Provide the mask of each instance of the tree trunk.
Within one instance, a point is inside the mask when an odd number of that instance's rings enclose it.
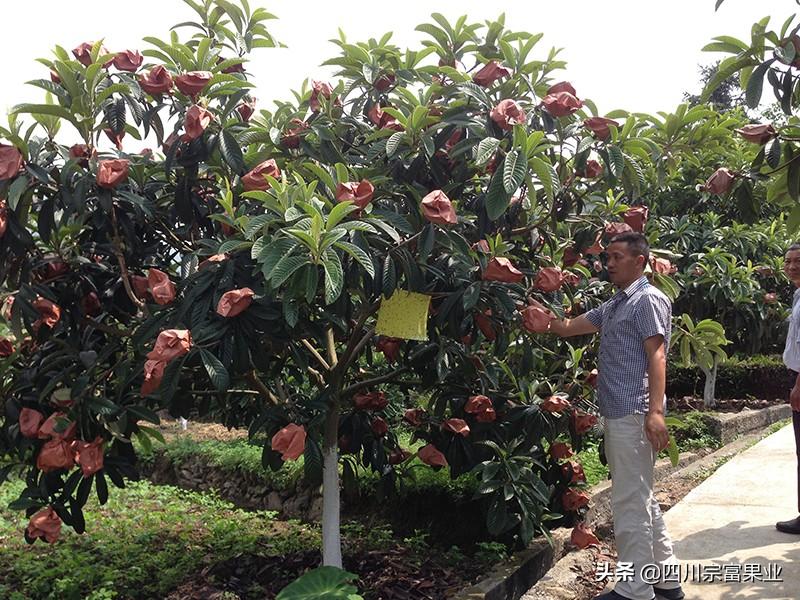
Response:
[[[341,538],[340,527],[340,491],[338,467],[338,430],[340,407],[338,399],[333,402],[326,419],[323,447],[323,510],[322,521],[323,565],[342,568]]]
[[[705,375],[704,396],[704,405],[707,409],[716,407],[715,388],[718,366],[718,360],[715,358],[712,370],[702,369]]]

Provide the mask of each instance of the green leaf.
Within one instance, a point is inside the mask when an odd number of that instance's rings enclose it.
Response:
[[[35,80],[27,81],[26,84],[38,87],[50,92],[55,95],[64,100],[64,104],[69,104],[71,99],[68,90],[58,84],[46,79]]]
[[[527,165],[525,159],[521,156],[520,151],[515,149],[510,152],[506,157],[504,162],[503,177],[503,185],[505,190],[508,194],[512,194],[518,189],[525,177]]]
[[[205,349],[201,349],[200,354],[204,365],[209,375],[210,380],[218,391],[223,391],[227,390],[230,384],[230,378],[227,370],[220,360],[212,353]]]
[[[495,220],[504,214],[508,207],[511,195],[507,193],[503,181],[502,173],[499,168],[494,174],[489,185],[486,196],[486,208],[488,216],[491,220]]]
[[[103,471],[101,470],[95,474],[95,486],[99,504],[103,505],[107,502],[108,498],[108,490],[107,483],[105,479]]]
[[[624,155],[620,148],[616,146],[608,146],[609,158],[609,166],[612,173],[615,177],[621,176],[623,172],[625,163],[624,159]]]
[[[140,432],[141,431],[148,435],[147,436],[157,440],[162,444],[166,444],[165,439],[160,431],[156,429],[147,426],[139,425]]]
[[[272,277],[272,273],[279,260],[290,254],[298,244],[295,240],[284,237],[272,241],[265,246],[258,258],[262,265],[262,270],[266,278],[269,279]]]
[[[25,113],[35,115],[52,115],[67,120],[80,131],[80,126],[72,113],[66,109],[58,105],[42,104],[32,104],[27,103],[14,106],[10,112],[12,115]]]
[[[344,183],[349,181],[349,173],[346,166],[341,163],[336,163],[334,167],[337,179],[339,183]]]
[[[337,203],[329,214],[326,221],[326,230],[330,231],[348,215],[358,210],[358,206],[350,201]]]
[[[308,162],[303,164],[303,166],[311,171],[328,189],[332,194],[336,188],[336,184],[333,178],[328,171],[327,171],[322,167],[314,163]]]
[[[672,466],[675,467],[678,465],[680,457],[680,453],[674,436],[670,432],[669,438],[669,442],[667,450]]]
[[[797,232],[800,227],[800,204],[797,204],[792,210],[787,220],[787,230],[789,234],[793,234]]]
[[[375,276],[374,265],[369,255],[362,249],[354,244],[348,242],[341,241],[334,243],[334,246],[346,252],[356,260],[373,279]]]
[[[707,102],[712,93],[727,79],[736,72],[745,67],[756,64],[756,60],[749,56],[742,57],[736,56],[732,56],[723,60],[719,65],[718,69],[706,85],[701,95],[701,103]]]
[[[748,107],[755,108],[759,105],[762,94],[764,76],[766,72],[770,67],[774,59],[770,59],[762,63],[753,70],[748,82],[745,96]]]
[[[283,284],[289,277],[306,264],[310,264],[310,258],[307,254],[300,256],[295,256],[287,257],[279,262],[273,270],[270,278],[272,286],[276,288]]]
[[[487,528],[490,534],[495,535],[499,535],[508,529],[508,513],[506,504],[502,496],[498,496],[491,504],[487,514],[486,520]]]
[[[576,150],[576,154],[579,154],[589,149],[593,144],[595,140],[593,137],[585,137],[580,140]]]
[[[340,296],[344,283],[344,277],[341,262],[337,253],[332,249],[328,249],[325,253],[323,261],[323,265],[325,273],[325,298],[326,304],[331,304]]]
[[[317,291],[319,276],[318,266],[314,264],[308,264],[303,273],[303,287],[305,287],[305,296],[307,303],[311,304],[312,303]]]
[[[226,162],[236,174],[240,175],[244,173],[246,168],[242,151],[238,142],[232,133],[228,129],[223,129],[220,134],[219,138],[219,144],[220,152]]]
[[[357,580],[357,576],[337,568],[329,566],[322,566],[307,572],[286,587],[277,595],[276,600],[355,600],[361,598],[357,594],[357,589],[349,583]]]
[[[551,203],[554,199],[555,195],[560,191],[561,185],[556,172],[554,168],[550,162],[537,157],[533,157],[529,159],[529,164],[544,188],[546,196]]]
[[[797,160],[797,155],[792,154],[787,171],[787,190],[790,197],[797,202],[800,201],[800,160]]]
[[[477,303],[480,296],[481,286],[481,282],[473,282],[465,291],[463,297],[463,303],[464,311],[467,312],[471,310]]]
[[[501,140],[493,137],[489,137],[481,140],[475,151],[475,162],[477,166],[481,166],[485,164],[493,157],[496,152]]]
[[[774,169],[778,167],[780,163],[781,153],[782,149],[780,139],[776,137],[769,142],[765,150],[765,156],[767,164]]]
[[[101,105],[115,93],[131,93],[131,89],[125,84],[118,83],[110,85],[97,95],[95,102],[97,105]]]
[[[255,216],[250,219],[245,228],[244,234],[246,239],[250,240],[266,226],[274,220],[273,216],[269,214],[263,214]],[[252,258],[256,259],[270,238],[266,236],[257,239],[258,244],[254,244],[251,253]]]
[[[388,140],[386,144],[386,151],[387,157],[391,157],[397,150],[400,144],[406,136],[406,133],[401,131],[393,134]]]

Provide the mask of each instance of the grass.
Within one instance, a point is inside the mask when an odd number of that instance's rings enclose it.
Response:
[[[713,450],[718,449],[721,445],[720,441],[715,437],[712,434],[706,418],[708,414],[701,411],[690,411],[676,416],[681,422],[679,425],[671,426],[670,431],[674,436],[681,452],[696,450],[706,448]]]
[[[302,455],[298,460],[285,463],[279,471],[264,468],[261,461],[262,447],[260,443],[252,444],[247,439],[225,440],[198,440],[185,436],[177,436],[168,440],[166,444],[154,444],[152,449],[146,449],[136,442],[137,453],[144,464],[152,463],[158,454],[162,454],[177,466],[193,457],[201,457],[211,466],[227,471],[251,474],[257,477],[272,489],[279,491],[293,488],[298,479],[302,477],[304,464]],[[456,498],[470,497],[477,488],[477,481],[470,473],[452,480],[447,469],[434,470],[422,463],[417,457],[403,467],[408,476],[404,479],[401,494],[412,493],[434,489],[445,490]],[[359,469],[359,483],[363,492],[369,494],[376,488],[380,476],[367,469]],[[414,452],[423,445],[422,441],[411,442],[411,432],[400,430],[398,434],[399,445]]]
[[[785,419],[781,420],[774,423],[767,428],[764,433],[764,437],[775,433],[784,427],[792,423],[794,419],[790,418]]]
[[[263,467],[261,460],[262,446],[253,444],[246,439],[222,441],[216,440],[196,440],[189,437],[176,436],[163,445],[157,443],[148,451],[136,442],[138,456],[146,464],[155,460],[157,454],[163,454],[173,463],[178,465],[193,457],[201,457],[211,466],[225,470],[253,474],[274,490],[290,489],[302,475],[304,463],[302,456],[296,461],[287,462],[278,472]]]
[[[274,511],[242,511],[212,493],[200,493],[142,482],[130,483],[124,490],[113,489],[107,505],[99,506],[95,498],[91,498],[85,509],[87,532],[81,536],[64,526],[59,542],[50,545],[38,541],[32,545],[26,544],[21,533],[28,522],[22,512],[7,510],[7,506],[23,489],[22,481],[12,481],[0,486],[0,597],[4,600],[132,600],[162,598],[206,568],[242,556],[283,556],[307,551],[318,552],[321,545],[320,526],[277,520]],[[473,544],[469,548],[433,546],[426,531],[418,531],[402,540],[397,538],[388,524],[370,519],[368,523],[348,520],[342,524],[343,548],[346,554],[379,553],[401,546],[403,559],[416,566],[434,554],[441,565],[455,569],[469,563],[477,573],[508,556],[503,544],[487,542]],[[264,598],[264,588],[248,589],[247,598]]]
[[[607,480],[609,471],[608,467],[601,462],[600,457],[598,441],[592,440],[587,440],[582,450],[576,454],[577,460],[582,464],[588,485],[593,486]]]
[[[191,492],[168,486],[156,486],[145,482],[131,483],[123,490],[114,489],[106,506],[99,506],[93,497],[86,508],[87,532],[81,536],[64,526],[60,541],[52,546],[37,541],[32,547],[25,543],[21,532],[28,522],[23,513],[5,509],[9,502],[16,498],[23,487],[22,482],[14,481],[0,486],[0,598],[11,600],[99,600],[109,598],[161,598],[187,577],[207,564],[232,558],[241,553],[256,552],[278,555],[300,550],[315,549],[320,546],[320,534],[317,528],[294,521],[276,521],[274,513],[263,511],[243,511],[213,495]]]

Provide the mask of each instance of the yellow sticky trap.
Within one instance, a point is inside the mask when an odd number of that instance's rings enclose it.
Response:
[[[376,333],[386,336],[404,339],[424,341],[428,339],[427,328],[427,320],[430,297],[424,294],[396,290],[390,298],[384,298],[378,312],[378,319],[376,327]]]

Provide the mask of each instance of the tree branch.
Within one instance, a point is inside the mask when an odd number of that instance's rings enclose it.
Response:
[[[351,385],[343,389],[342,394],[343,397],[347,397],[362,389],[368,388],[383,383],[390,381],[399,375],[410,370],[409,366],[404,366],[387,374],[367,380]]]
[[[338,362],[338,359],[335,347],[335,341],[332,327],[328,327],[326,330],[326,335],[327,349],[330,363],[331,367],[335,368]]]
[[[124,329],[120,329],[101,323],[99,323],[88,317],[84,316],[80,322],[87,327],[91,327],[100,331],[116,337],[123,338],[129,337],[133,333],[132,330]]]
[[[349,366],[355,353],[354,351],[359,342],[357,342],[359,333],[363,328],[368,318],[377,311],[381,303],[380,298],[368,306],[365,306],[359,319],[352,331],[352,335],[344,352],[340,358],[336,368],[340,373],[344,373]]]
[[[325,379],[321,373],[315,369],[308,365],[307,369],[310,374],[315,378],[319,387],[322,388],[326,387],[327,384]]]
[[[278,405],[282,403],[267,387],[258,376],[255,370],[250,370],[246,376],[249,382],[257,389],[261,396],[274,405]]]
[[[360,352],[373,336],[375,333],[375,327],[371,327],[366,330],[364,335],[358,342],[354,348],[351,357],[351,362],[353,357],[357,357]]]
[[[303,337],[300,341],[309,351],[317,360],[320,364],[326,371],[330,371],[331,367],[328,363],[314,347]]]
[[[118,229],[115,207],[112,206],[111,214],[112,220],[112,226],[114,234],[112,241],[113,252],[119,263],[124,288],[128,296],[137,308],[139,308],[145,315],[149,317],[149,311],[145,303],[138,298],[132,288],[130,281],[130,274],[127,267],[124,255],[121,248],[121,240]]]
[[[286,392],[280,379],[275,379],[275,385],[278,392],[279,397],[283,403],[288,403],[288,396]]]

